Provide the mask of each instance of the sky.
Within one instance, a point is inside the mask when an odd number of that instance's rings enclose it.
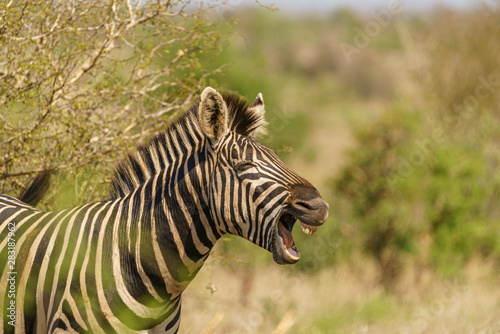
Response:
[[[470,7],[474,4],[480,3],[482,1],[460,0],[374,0],[290,0],[259,0],[260,4],[267,5],[274,3],[277,8],[281,11],[287,11],[299,13],[330,11],[337,7],[348,6],[363,11],[368,11],[378,9],[387,8],[391,3],[398,2],[402,4],[403,8],[420,10],[424,10],[432,8],[436,6],[444,5],[456,8],[464,9]],[[229,3],[234,2],[240,4],[250,4],[255,3],[255,0],[230,0]],[[496,0],[486,0],[482,2],[494,4]]]

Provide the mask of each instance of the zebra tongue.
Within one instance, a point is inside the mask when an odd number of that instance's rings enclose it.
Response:
[[[294,243],[293,237],[289,231],[288,230],[280,221],[278,225],[280,234],[283,240],[283,242],[285,249],[291,249]]]
[[[278,226],[279,230],[278,230],[281,237],[283,241],[283,245],[286,253],[287,253],[289,257],[296,261],[300,258],[300,254],[295,247],[294,240],[292,235],[290,231],[280,222],[279,222]]]

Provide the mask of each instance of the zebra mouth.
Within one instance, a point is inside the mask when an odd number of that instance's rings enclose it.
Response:
[[[280,215],[280,217],[275,225],[274,238],[273,257],[276,263],[281,264],[292,264],[297,262],[300,258],[300,254],[296,247],[292,232],[294,226],[297,220],[297,217],[285,212]],[[302,231],[308,235],[312,235],[317,231],[317,226],[312,226],[301,222]]]

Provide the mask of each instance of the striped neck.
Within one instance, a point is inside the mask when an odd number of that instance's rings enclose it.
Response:
[[[212,167],[203,140],[188,153],[182,156],[124,198],[116,200],[124,202],[123,206],[130,210],[128,217],[136,217],[130,219],[127,227],[120,229],[124,234],[127,230],[128,250],[125,255],[137,264],[139,273],[144,281],[150,281],[155,291],[146,291],[153,294],[158,291],[162,299],[171,300],[181,294],[203,265],[214,245],[221,235],[218,231],[211,217],[207,185]]]

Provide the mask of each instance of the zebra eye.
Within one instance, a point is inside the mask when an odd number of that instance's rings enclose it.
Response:
[[[250,161],[243,161],[239,163],[235,166],[235,169],[240,172],[246,171],[252,168],[256,167],[256,165],[254,162]]]

